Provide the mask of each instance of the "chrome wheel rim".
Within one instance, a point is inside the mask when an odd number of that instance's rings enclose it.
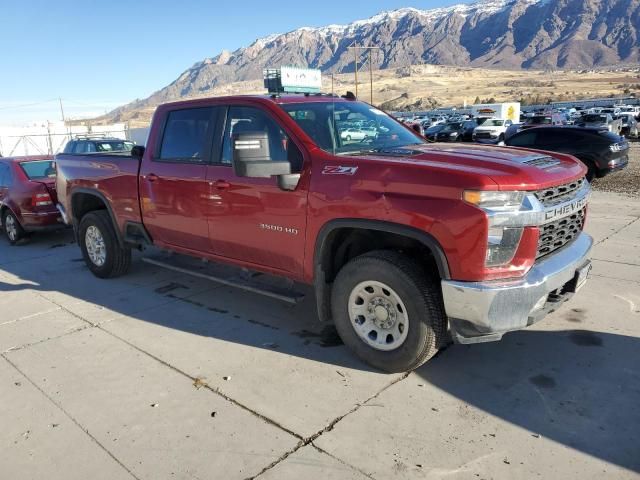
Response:
[[[106,251],[104,239],[99,229],[93,225],[87,228],[85,235],[85,244],[89,258],[95,265],[99,267],[103,266],[106,260]]]
[[[15,241],[17,239],[18,233],[16,222],[15,218],[11,215],[7,215],[5,219],[5,228],[7,235],[11,241]]]
[[[409,320],[406,308],[401,298],[394,290],[384,283],[376,281],[365,281],[355,286],[350,295],[348,306],[350,321],[352,326],[359,337],[368,345],[376,350],[389,351],[399,348],[406,340],[409,328]]]

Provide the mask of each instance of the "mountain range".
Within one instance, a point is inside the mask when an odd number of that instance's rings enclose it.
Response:
[[[137,109],[185,97],[206,96],[208,91],[226,83],[260,79],[264,68],[291,65],[319,68],[325,73],[344,73],[354,71],[354,52],[348,48],[354,44],[380,47],[372,56],[373,69],[385,69],[420,64],[429,64],[510,69],[582,69],[626,63],[630,64],[640,62],[640,0],[485,0],[474,3],[428,10],[409,8],[383,12],[370,18],[345,25],[331,25],[319,28],[303,27],[287,33],[270,35],[232,52],[226,51],[197,63],[183,73],[171,84],[148,97],[116,110]],[[360,61],[367,60],[364,54]]]

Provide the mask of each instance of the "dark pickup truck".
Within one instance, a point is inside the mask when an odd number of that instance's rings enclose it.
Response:
[[[162,105],[156,110],[146,149],[135,147],[130,155],[57,155],[59,208],[66,222],[74,226],[86,264],[95,275],[106,278],[126,273],[131,261],[131,250],[151,245],[189,256],[252,269],[313,286],[321,321],[333,322],[345,343],[367,363],[389,372],[413,369],[428,359],[452,337],[455,342],[470,343],[499,340],[504,333],[531,325],[573,295],[587,279],[592,238],[583,232],[590,186],[584,179],[586,168],[570,155],[474,145],[433,145],[378,109],[353,99],[322,95],[292,95],[210,98]],[[343,139],[342,130],[356,122],[375,126],[376,135],[357,141]]]

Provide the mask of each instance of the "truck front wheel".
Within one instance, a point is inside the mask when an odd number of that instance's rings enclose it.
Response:
[[[110,278],[119,276],[127,272],[131,263],[131,250],[120,245],[109,214],[104,210],[100,210],[89,213],[82,217],[78,231],[79,244],[86,264],[93,274],[100,278]]]
[[[440,346],[444,344],[446,336],[446,321],[438,282],[428,278],[422,270],[406,256],[396,252],[383,250],[371,252],[355,258],[345,265],[337,275],[332,291],[332,311],[337,330],[344,343],[368,364],[388,372],[401,372],[415,369],[434,355]]]

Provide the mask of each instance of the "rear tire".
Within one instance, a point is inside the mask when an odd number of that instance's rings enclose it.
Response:
[[[446,341],[446,320],[439,285],[436,281],[427,277],[420,267],[404,255],[393,251],[381,250],[371,252],[355,258],[346,264],[337,275],[332,290],[332,311],[337,330],[344,343],[359,357],[371,366],[391,373],[413,370],[431,358]]]
[[[111,219],[107,211],[100,210],[86,214],[81,220],[78,231],[78,238],[85,263],[95,276],[102,278],[112,278],[125,274],[131,266],[131,249],[120,245]]]
[[[11,245],[15,245],[26,236],[26,232],[20,224],[16,216],[10,210],[6,210],[2,218],[2,226],[6,236],[8,240]]]

